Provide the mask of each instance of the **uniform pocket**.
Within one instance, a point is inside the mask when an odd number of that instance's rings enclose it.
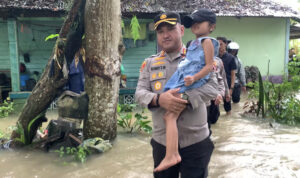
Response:
[[[164,87],[166,83],[166,70],[159,70],[155,71],[151,71],[150,74],[150,80],[152,91],[156,92],[154,93],[158,93],[162,92]]]

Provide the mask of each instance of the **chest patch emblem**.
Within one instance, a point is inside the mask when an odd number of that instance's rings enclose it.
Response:
[[[153,73],[152,75],[152,79],[156,79],[157,76],[156,73]]]
[[[159,72],[158,75],[159,78],[161,78],[165,75],[164,74],[163,72]]]
[[[162,86],[162,83],[158,81],[156,82],[155,82],[154,86],[155,90],[161,90]]]

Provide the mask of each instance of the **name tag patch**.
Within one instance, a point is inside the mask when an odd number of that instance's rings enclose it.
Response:
[[[152,72],[153,71],[158,70],[162,70],[166,69],[166,66],[159,66],[155,67],[151,67]]]

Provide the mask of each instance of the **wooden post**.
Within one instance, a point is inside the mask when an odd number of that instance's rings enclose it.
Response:
[[[8,34],[9,49],[10,59],[10,65],[11,71],[10,69],[11,75],[11,84],[12,90],[13,92],[17,92],[20,91],[20,81],[19,62],[18,45],[17,30],[17,26],[16,19],[11,19],[11,18],[7,20]]]

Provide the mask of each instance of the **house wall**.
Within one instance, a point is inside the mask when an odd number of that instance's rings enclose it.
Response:
[[[7,21],[1,20],[0,18],[0,71],[5,70],[9,70],[10,68],[9,48],[8,37],[8,32]]]
[[[45,42],[45,38],[51,34],[57,34],[64,20],[60,18],[37,18],[17,18],[17,35],[18,43],[19,61],[24,63],[32,78],[36,78],[33,75],[34,70],[42,73],[48,61],[53,49],[56,39]],[[140,37],[134,45],[130,32],[130,22],[125,20],[126,28],[124,35],[124,41],[126,48],[122,63],[125,69],[125,74],[128,79],[127,86],[133,88],[136,86],[137,79],[139,75],[139,70],[143,60],[156,52],[156,44],[155,33],[148,30],[148,25],[151,20],[140,19],[140,26],[141,30]],[[7,25],[7,21],[1,20],[0,21],[0,70],[10,70],[10,64]],[[30,62],[24,62],[24,54],[29,54],[30,58]]]
[[[45,41],[45,38],[51,34],[54,34],[58,33],[61,27],[63,20],[59,18],[29,18],[31,19],[22,20],[18,21],[18,36],[19,52],[19,56],[20,62],[24,63],[31,73],[35,71],[42,72],[46,65],[52,52],[56,39]],[[24,54],[28,53],[30,57],[30,62],[25,63],[24,58]]]
[[[45,39],[48,35],[59,33],[57,32],[61,27],[63,20],[60,18],[27,18],[25,19],[17,20],[17,32],[19,55],[19,60],[25,64],[29,72],[37,71],[41,73],[47,63],[52,51],[53,47],[55,43],[55,39],[46,42]],[[0,21],[0,70],[10,70],[9,48],[8,41],[8,34],[7,21],[1,20]],[[26,63],[23,56],[28,53],[30,57],[30,62]]]
[[[148,26],[151,21],[152,23],[152,20],[140,19],[140,39],[136,41],[135,45],[131,36],[129,35],[130,29],[126,28],[130,25],[128,24],[125,26],[126,30],[123,36],[123,41],[125,45],[126,49],[122,61],[125,71],[124,73],[127,77],[127,87],[130,88],[135,88],[137,83],[137,79],[139,76],[140,67],[144,60],[148,57],[156,53],[156,39],[155,32],[153,31],[149,31]]]
[[[217,25],[216,29],[211,36],[215,37],[220,36],[224,36],[228,39],[238,42],[240,46],[239,54],[238,55],[242,61],[244,66],[249,66],[253,65],[258,67],[263,75],[267,75],[268,61],[270,58],[270,75],[280,75],[284,74],[284,64],[286,51],[286,20],[288,19],[282,18],[264,18],[244,17],[240,18],[232,17],[217,17]],[[186,29],[185,34],[183,40],[185,44],[188,40],[194,39],[194,35],[191,33],[190,29]]]

